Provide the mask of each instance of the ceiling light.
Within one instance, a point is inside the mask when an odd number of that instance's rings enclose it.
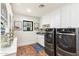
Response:
[[[31,12],[31,10],[29,9],[27,9],[27,12]]]
[[[42,4],[41,4],[40,3],[39,8],[42,8],[46,6]]]

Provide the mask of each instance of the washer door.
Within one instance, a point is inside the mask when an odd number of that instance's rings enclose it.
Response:
[[[45,40],[50,43],[54,43],[54,39],[52,38],[54,38],[53,33],[46,33],[45,36]]]
[[[76,36],[74,35],[69,35],[70,33],[68,35],[66,34],[57,34],[57,46],[62,49],[68,52],[75,53],[76,53]]]

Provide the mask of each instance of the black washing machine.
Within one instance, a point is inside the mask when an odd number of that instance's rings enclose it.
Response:
[[[44,31],[46,31],[45,36],[45,49],[46,53],[50,56],[52,56],[56,55],[56,39],[55,41],[56,37],[56,29],[54,28],[48,28]]]
[[[61,56],[74,56],[79,55],[79,29],[77,28],[59,28],[61,29],[57,29],[56,38],[56,55]]]

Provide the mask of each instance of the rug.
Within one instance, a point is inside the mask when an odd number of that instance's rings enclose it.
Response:
[[[17,50],[17,56],[47,56],[47,54],[45,52],[44,48],[40,45],[36,43],[35,44],[27,45],[18,47]]]

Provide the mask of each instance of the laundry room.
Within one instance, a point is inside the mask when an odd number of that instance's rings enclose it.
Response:
[[[0,40],[0,56],[79,56],[79,3],[0,3],[1,7],[0,12],[1,10],[1,19],[0,24],[1,22],[0,31],[1,31],[0,36],[1,37]]]

